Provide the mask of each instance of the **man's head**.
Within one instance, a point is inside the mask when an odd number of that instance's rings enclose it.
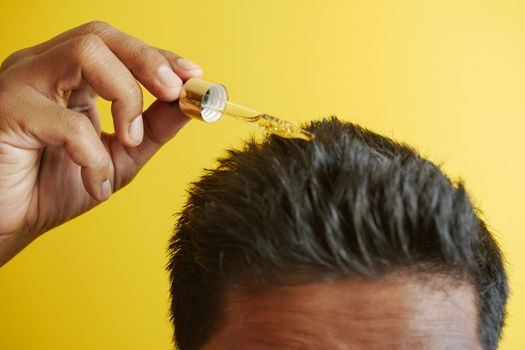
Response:
[[[232,150],[220,160],[218,168],[210,171],[191,187],[187,204],[182,212],[170,247],[171,259],[168,267],[171,275],[172,310],[176,342],[181,350],[246,348],[251,349],[293,348],[376,349],[445,349],[450,348],[495,349],[502,329],[508,286],[501,255],[496,243],[477,214],[461,184],[454,184],[433,164],[419,156],[413,149],[348,123],[332,119],[311,123],[308,129],[316,134],[315,141],[289,140],[271,136],[262,143],[247,142],[242,150]]]

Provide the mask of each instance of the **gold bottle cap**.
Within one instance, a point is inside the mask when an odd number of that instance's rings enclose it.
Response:
[[[222,113],[218,110],[223,110],[228,99],[227,89],[223,85],[198,78],[190,78],[183,86],[179,98],[179,105],[181,110],[186,116],[209,123],[215,122],[222,117]],[[212,108],[214,109],[203,107],[202,106],[204,98],[206,106],[214,107]]]

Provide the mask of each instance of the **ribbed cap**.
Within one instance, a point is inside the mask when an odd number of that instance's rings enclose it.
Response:
[[[214,109],[223,110],[225,107],[225,103],[228,99],[227,89],[223,85],[198,78],[191,78],[183,86],[179,98],[179,105],[181,110],[186,116],[209,123],[217,121],[222,115],[222,113]],[[202,103],[203,104],[215,108],[213,109],[202,107]]]

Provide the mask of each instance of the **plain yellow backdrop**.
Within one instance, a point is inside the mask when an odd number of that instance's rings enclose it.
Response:
[[[202,65],[206,78],[226,84],[232,100],[297,122],[334,114],[410,144],[442,166],[455,179],[462,178],[506,253],[513,295],[508,308],[509,317],[501,349],[525,349],[525,227],[523,210],[525,161],[525,2],[472,0],[356,1],[219,0],[187,1],[9,1],[0,4],[0,56],[2,60],[12,51],[36,44],[70,28],[94,19],[104,20],[158,47],[169,48]],[[251,127],[224,119],[212,126],[193,121],[152,160],[129,187],[114,195],[111,200],[85,215],[44,235],[0,270],[0,350],[45,349],[172,349],[168,310],[168,279],[165,270],[167,241],[176,218],[172,215],[181,209],[187,184],[199,176],[203,167],[212,167],[217,156],[255,132]],[[101,103],[105,130],[112,129],[107,103]],[[146,95],[146,104],[152,103],[151,95]]]

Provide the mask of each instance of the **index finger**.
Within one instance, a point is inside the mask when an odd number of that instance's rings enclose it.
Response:
[[[188,74],[180,74],[182,78],[174,72],[174,68],[179,71],[180,67],[173,66],[177,64],[168,59],[157,49],[148,45],[140,40],[113,27],[105,22],[94,21],[72,29],[57,36],[41,44],[35,46],[30,50],[37,54],[41,53],[59,44],[72,38],[89,34],[94,34],[100,37],[114,54],[118,57],[131,72],[140,83],[157,98],[163,101],[172,101],[178,98],[182,85],[182,81],[201,74],[200,67],[194,66],[186,72]]]

